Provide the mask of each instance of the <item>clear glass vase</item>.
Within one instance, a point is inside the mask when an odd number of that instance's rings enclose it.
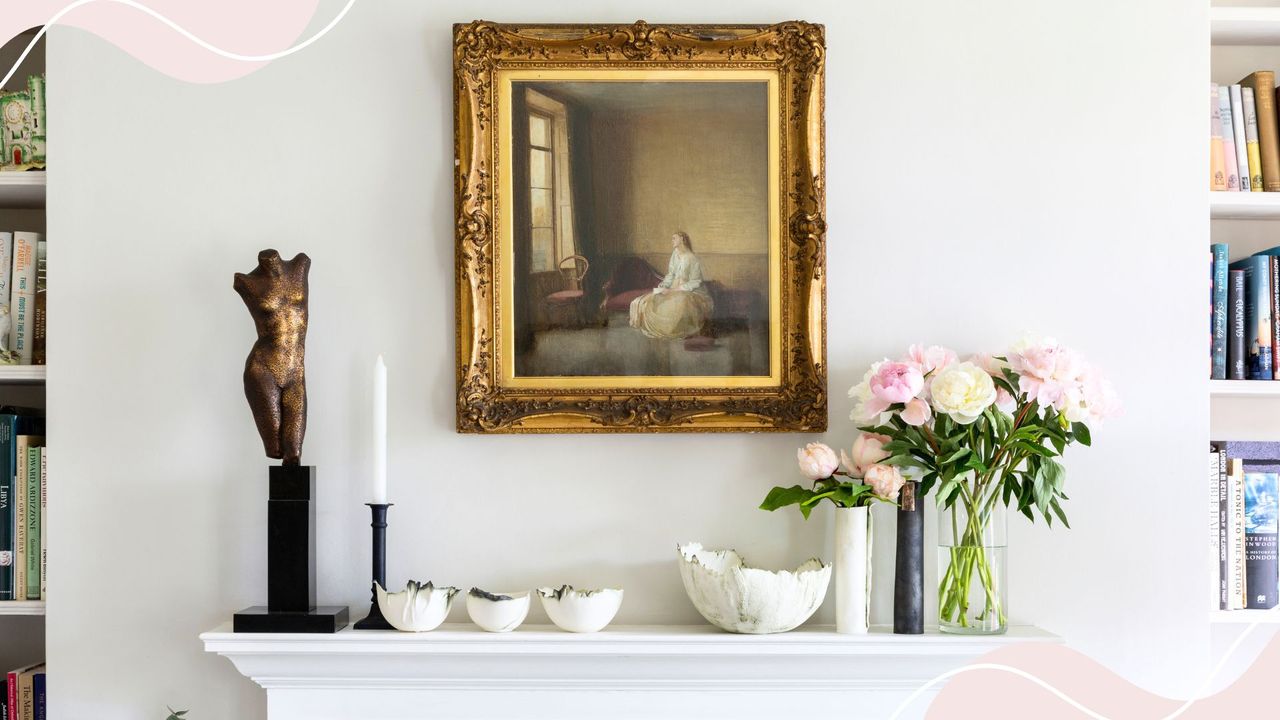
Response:
[[[979,635],[1004,633],[1007,629],[1006,508],[997,498],[969,498],[962,492],[950,508],[939,511],[938,552],[938,569],[939,627],[942,632]]]

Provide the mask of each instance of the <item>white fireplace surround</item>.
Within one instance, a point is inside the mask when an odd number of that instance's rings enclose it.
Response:
[[[759,636],[727,634],[709,626],[616,626],[598,634],[576,635],[547,626],[527,626],[509,634],[489,634],[465,624],[448,624],[428,634],[344,630],[332,635],[234,634],[228,624],[200,636],[206,651],[226,656],[242,674],[267,690],[270,720],[561,717],[570,710],[578,717],[642,718],[657,717],[786,717],[802,703],[807,713],[829,711],[833,717],[886,717],[912,692],[940,674],[973,661],[988,652],[1020,643],[1061,643],[1061,638],[1034,627],[1015,627],[1002,636],[945,636],[933,629],[920,636],[896,635],[877,629],[866,635],[838,635],[828,626],[805,627],[789,633]],[[904,717],[922,717],[932,692],[913,703]]]

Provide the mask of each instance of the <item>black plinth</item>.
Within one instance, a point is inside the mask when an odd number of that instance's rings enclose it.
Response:
[[[371,606],[368,615],[353,625],[354,630],[387,630],[394,629],[384,617],[377,602],[376,585],[386,589],[386,579],[385,575],[387,512],[391,504],[366,503],[371,508],[372,548],[372,559]]]
[[[237,633],[334,633],[348,625],[348,611],[347,607],[331,606],[318,607],[306,612],[271,612],[264,606],[254,606],[236,613],[233,620],[233,631]]]
[[[919,496],[919,483],[909,482],[902,488],[897,516],[897,533],[894,593],[894,634],[922,634],[924,614],[923,537],[924,499]]]
[[[251,607],[234,614],[233,632],[260,633],[332,633],[348,625],[347,607],[316,607],[315,540],[315,467],[282,465],[269,467],[267,550],[267,605]]]
[[[269,480],[268,521],[268,609],[272,612],[307,612],[316,606],[315,553],[315,466],[294,466],[282,465],[270,467]]]

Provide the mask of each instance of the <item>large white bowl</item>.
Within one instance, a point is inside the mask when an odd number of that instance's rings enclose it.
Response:
[[[620,607],[623,597],[623,589],[575,590],[572,586],[564,585],[558,589],[543,587],[538,589],[542,604],[552,622],[561,629],[571,632],[582,633],[591,633],[599,631],[611,622]]]
[[[771,571],[747,566],[734,550],[705,550],[699,542],[678,546],[681,574],[686,591],[694,606],[707,621],[719,628],[735,633],[764,634],[790,631],[809,619],[824,601],[831,575],[831,566],[816,559],[806,561],[793,571]]]
[[[473,622],[488,632],[508,632],[518,627],[526,618],[530,605],[530,595],[529,591],[497,593],[491,593],[472,587],[466,598],[466,605],[468,613]]]
[[[453,598],[459,592],[459,588],[451,587],[435,588],[430,581],[424,584],[410,580],[403,591],[390,593],[375,583],[378,605],[385,619],[397,630],[412,632],[423,632],[432,630],[442,624],[449,612]]]

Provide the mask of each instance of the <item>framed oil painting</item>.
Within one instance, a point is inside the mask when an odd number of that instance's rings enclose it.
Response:
[[[464,432],[823,431],[827,422],[823,104],[823,27],[798,21],[766,26],[588,25],[515,26],[479,21],[454,27],[456,171],[457,430]]]

